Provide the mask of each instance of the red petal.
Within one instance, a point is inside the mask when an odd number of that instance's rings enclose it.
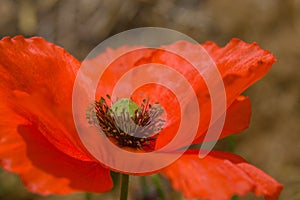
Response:
[[[30,124],[27,120],[20,116],[9,112],[4,114],[6,116],[1,115],[0,124],[1,131],[0,134],[0,141],[1,145],[0,152],[0,164],[7,170],[16,173],[20,175],[25,185],[30,191],[44,195],[55,194],[67,194],[71,192],[80,191],[105,192],[111,189],[112,183],[109,170],[102,167],[99,163],[79,160],[68,156],[55,148],[51,143],[49,143],[39,131],[36,126]],[[10,119],[14,119],[16,123],[12,124]]]
[[[238,39],[232,39],[226,46],[222,48],[217,46],[214,42],[206,42],[203,46],[208,52],[215,62],[223,78],[226,90],[227,100],[228,106],[244,91],[251,85],[255,82],[260,79],[268,72],[272,65],[276,60],[274,56],[268,51],[264,50],[259,47],[257,43],[248,44]]]
[[[230,135],[238,133],[244,130],[249,127],[249,125],[251,118],[251,103],[249,97],[239,96],[230,106],[227,110],[226,113],[226,117],[223,129],[219,138],[220,139],[221,139]],[[203,142],[204,138],[207,135],[203,134],[198,138],[194,142],[194,143],[198,143]],[[208,137],[207,136],[206,141],[209,141],[214,140]],[[213,125],[211,129],[214,129]]]
[[[72,89],[76,73],[81,64],[63,49],[45,41],[41,38],[36,37],[28,39],[24,39],[21,35],[11,39],[10,37],[3,38],[0,42],[0,65],[1,79],[0,84],[1,104],[9,110],[5,111],[15,113],[24,117],[31,123],[39,129],[39,130],[56,148],[72,157],[89,161],[91,158],[81,143],[75,129],[72,114]],[[19,121],[13,119],[5,126],[12,126],[19,125]],[[10,134],[14,134],[18,131],[12,129]],[[1,115],[7,115],[2,110]]]
[[[237,195],[241,196],[245,195],[252,190],[257,195],[263,195],[268,198],[276,199],[283,187],[272,178],[253,166],[245,162],[243,159],[236,155],[223,152],[212,152],[204,158],[200,159],[197,151],[191,151],[186,153],[179,159],[171,165],[170,165],[161,172],[169,178],[174,188],[183,192],[186,198],[197,198],[215,200],[225,200],[230,199],[232,195]]]
[[[242,92],[252,84],[266,74],[275,60],[274,56],[270,53],[262,49],[255,43],[249,44],[237,39],[232,39],[225,47],[221,48],[211,42],[204,44],[203,46],[216,63],[224,82],[227,97],[228,117],[221,137],[241,131],[248,126],[250,114],[250,106],[244,112],[240,109],[247,106],[247,100],[240,104],[229,108]],[[106,76],[99,82],[103,84],[103,89],[99,88],[99,92],[110,94],[117,80],[128,70],[140,65],[148,63],[157,63],[168,66],[174,69],[185,77],[191,85],[196,93],[199,103],[199,108],[201,112],[201,117],[198,130],[197,137],[201,137],[196,140],[195,143],[199,142],[207,130],[211,115],[211,104],[207,87],[203,79],[193,67],[187,61],[180,57],[169,52],[171,50],[179,51],[193,59],[201,65],[204,61],[198,58],[198,54],[193,50],[198,46],[183,40],[157,50],[147,49],[133,51],[122,56],[116,60],[111,64],[106,72]],[[168,126],[177,126],[181,119],[179,114],[174,115],[173,121],[169,123],[165,130],[169,129],[174,130]],[[152,99],[165,94],[164,90],[154,90],[150,97]],[[120,55],[127,50],[123,49],[109,52],[102,55]],[[177,103],[169,103],[165,110],[174,110]],[[165,141],[160,140],[163,147],[170,139],[168,135]],[[134,80],[139,77],[144,77],[138,73]],[[173,136],[175,133],[168,133]],[[204,69],[203,73],[208,73]],[[178,82],[174,82],[174,85],[178,84]],[[161,135],[165,135],[166,130]],[[206,77],[210,74],[204,74]],[[245,114],[244,118],[241,117]],[[161,50],[166,49],[166,51]]]
[[[109,171],[103,167],[90,156],[81,143],[75,129],[72,114],[72,89],[77,69],[81,66],[78,61],[62,49],[40,38],[25,39],[19,36],[12,39],[7,37],[0,41],[0,92],[1,96],[0,109],[0,161],[5,169],[20,174],[29,190],[46,195],[51,193],[64,194],[78,190],[97,191],[101,192],[109,190],[112,186]]]
[[[246,43],[238,39],[233,39],[223,48],[219,47],[211,42],[204,44],[203,46],[215,62],[223,79],[226,92],[227,104],[228,109],[243,91],[244,92],[248,87],[261,78],[268,72],[272,65],[276,60],[274,56],[269,52],[262,49],[255,43],[251,44]],[[201,114],[200,125],[198,129],[197,138],[207,131],[211,114],[211,104],[207,88],[201,76],[192,69],[189,64],[181,61],[180,58],[172,57],[168,56],[166,52],[162,52],[162,54],[153,58],[158,62],[170,66],[178,71],[188,79],[197,93]],[[248,126],[250,114],[250,108],[247,104],[246,99],[243,105],[235,106],[235,108],[231,108],[235,114],[231,114],[231,110],[228,110],[228,115],[227,119],[235,118],[239,117],[235,111],[235,109],[242,111],[237,107],[249,107],[249,108],[240,114],[245,114],[244,119],[240,119],[241,124],[234,124],[235,121],[229,125],[228,120],[226,123],[222,134],[227,135],[231,132],[236,132],[242,130]],[[187,42],[181,41],[168,46],[166,49],[177,49],[191,57],[198,55],[192,50],[195,49],[195,45]],[[195,57],[195,61],[205,65],[202,60]],[[209,77],[209,74],[204,69],[203,75]],[[197,142],[202,139],[198,139],[194,142]],[[225,130],[229,128],[231,130]]]
[[[217,46],[215,43],[209,42],[203,45],[203,46],[214,60],[223,79],[226,92],[227,104],[228,109],[223,131],[220,136],[222,138],[233,133],[239,132],[248,127],[249,121],[250,121],[251,111],[250,103],[247,99],[242,102],[240,100],[236,100],[241,93],[245,91],[248,87],[261,78],[268,72],[272,65],[276,60],[275,58],[271,53],[260,48],[256,43],[248,44],[238,39],[233,39],[223,48]],[[191,71],[188,66],[187,65],[180,64],[186,71],[180,72],[190,80],[197,80],[194,84],[194,88],[198,93],[198,100],[200,103],[201,119],[196,138],[197,138],[193,143],[203,142],[204,134],[207,130],[209,124],[211,104],[210,99],[206,98],[209,94],[204,82],[199,76]],[[169,46],[168,49],[178,49],[189,55],[193,55],[193,47],[194,45],[187,42],[178,42]],[[172,62],[179,62],[175,59],[169,59],[162,56],[162,60],[172,66]],[[187,74],[191,75],[194,78],[190,78]],[[199,60],[200,63],[204,61]]]
[[[242,131],[249,127],[249,125],[251,117],[251,103],[249,97],[239,96],[230,106],[226,112],[226,117],[223,129],[220,138],[223,138],[229,135],[241,132]]]
[[[176,70],[167,71],[178,71],[176,75],[181,74],[185,77],[191,86],[192,89],[196,90],[196,82],[200,81],[201,77],[197,76],[197,71],[185,60],[176,54],[160,49],[156,49],[144,48],[133,50],[129,48],[127,49],[128,53],[123,53],[127,50],[122,48],[114,51],[109,51],[105,54],[101,54],[93,60],[86,62],[92,69],[94,65],[102,63],[102,68],[107,62],[109,66],[103,73],[102,77],[99,82],[97,94],[98,98],[107,94],[111,95],[113,90],[119,79],[121,79],[128,71],[138,67],[138,66],[146,64],[154,64],[147,67],[147,70],[142,71],[134,70],[134,76],[131,76],[129,80],[122,85],[126,91],[127,87],[132,89],[135,82],[139,83],[145,79],[145,75],[157,80],[169,82],[175,88],[179,91],[186,91],[185,85],[180,82],[181,80],[176,79],[175,73],[168,73],[165,71],[155,71],[161,69],[156,68],[155,64],[166,65]],[[164,108],[167,116],[168,116],[165,128],[160,134],[158,139],[156,148],[160,148],[170,141],[174,136],[178,128],[181,115],[180,109],[178,101],[175,97],[173,91],[166,87],[163,87],[159,84],[148,84],[133,91],[132,98],[139,103],[144,98],[150,98],[150,103],[159,102]],[[105,56],[116,58],[110,65]],[[170,80],[166,79],[165,75],[167,75],[174,80]],[[89,77],[91,78],[93,73],[89,73]],[[104,62],[100,62],[102,58]],[[186,127],[187,131],[190,127]],[[119,98],[124,97],[120,95]]]
[[[244,171],[244,172],[248,174],[249,177],[254,180],[255,184],[254,192],[257,196],[261,195],[265,196],[265,200],[275,200],[278,198],[283,187],[275,180],[266,174],[262,171],[251,165],[247,163],[241,163],[237,165]]]

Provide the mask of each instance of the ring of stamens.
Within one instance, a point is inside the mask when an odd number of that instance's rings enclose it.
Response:
[[[102,96],[100,100],[95,102],[87,112],[87,118],[89,121],[89,123],[99,125],[102,131],[107,137],[112,138],[116,141],[119,146],[124,147],[130,147],[136,149],[142,149],[148,151],[154,150],[155,144],[158,134],[162,129],[164,125],[165,121],[161,117],[164,111],[162,107],[157,103],[152,105],[149,103],[149,99],[144,99],[139,107],[131,113],[121,108],[116,108],[123,110],[117,112],[111,108],[113,107],[108,105],[106,101]],[[110,95],[106,97],[110,100]]]

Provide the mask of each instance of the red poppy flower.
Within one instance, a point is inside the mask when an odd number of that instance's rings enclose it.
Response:
[[[110,190],[113,184],[110,175],[110,169],[91,156],[82,143],[76,131],[72,114],[72,90],[75,78],[80,66],[79,62],[64,50],[38,37],[28,39],[18,36],[14,38],[5,37],[0,42],[0,92],[1,96],[0,107],[0,162],[4,169],[19,174],[26,186],[30,191],[44,195],[53,194],[65,194],[77,191],[105,192]],[[233,195],[243,195],[253,191],[257,196],[262,195],[267,199],[277,199],[282,188],[278,182],[240,157],[231,153],[212,151],[205,158],[199,159],[197,150],[188,150],[176,161],[159,172],[169,178],[174,188],[183,192],[187,198],[220,199],[228,199]],[[264,51],[256,44],[249,44],[234,38],[226,46],[222,48],[211,42],[207,42],[203,46],[214,60],[222,76],[226,90],[227,102],[227,109],[226,118],[221,138],[237,133],[248,127],[251,113],[251,108],[249,98],[239,95],[248,87],[267,73],[275,59],[268,51]],[[142,52],[137,56],[131,56],[119,61],[133,67],[149,61],[168,65],[178,70],[186,77],[196,91],[206,91],[203,81],[183,62],[179,68],[175,57],[170,58],[165,52],[158,50],[154,52]],[[151,92],[163,106],[170,117],[155,143],[155,148],[160,148],[169,142],[178,127],[178,108],[176,102],[170,102],[170,98],[162,97],[159,93],[163,90],[158,86],[145,86],[143,92]],[[202,142],[209,121],[202,118],[194,143]],[[211,103],[204,100],[206,92],[199,92],[197,99],[205,102],[200,105],[201,112],[206,116],[210,116],[209,108]],[[174,48],[178,48],[189,53],[193,53],[193,45],[186,42],[178,42],[170,46]],[[96,58],[105,61],[106,57],[112,56],[115,52],[125,50],[121,48],[117,50],[110,50]],[[110,88],[108,84],[105,91],[98,91],[99,97],[109,93]],[[112,71],[116,77],[110,77],[109,83],[113,83],[121,72]],[[173,93],[163,92],[168,97],[172,97]],[[139,96],[132,96],[135,101],[140,101]]]

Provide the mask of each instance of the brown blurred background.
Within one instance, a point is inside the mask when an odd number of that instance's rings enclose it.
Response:
[[[28,36],[39,35],[52,42],[63,47],[77,58],[81,60],[99,43],[108,37],[122,31],[137,27],[152,26],[164,27],[176,30],[186,34],[201,43],[211,39],[220,45],[225,45],[232,37],[237,37],[249,42],[258,42],[262,48],[270,50],[278,60],[268,75],[245,92],[251,97],[253,108],[252,122],[249,129],[235,138],[236,143],[235,152],[241,155],[246,159],[272,176],[284,185],[284,187],[280,200],[300,200],[300,104],[300,0],[210,0],[76,0],[0,0],[0,37],[6,36],[23,35]],[[36,200],[43,199],[51,200],[56,199],[62,200],[69,199],[85,199],[85,194],[77,194],[66,196],[53,196],[44,198],[30,193],[25,190],[17,176],[0,171],[0,199],[32,199]],[[102,195],[93,195],[91,199],[115,199],[118,192]],[[138,190],[139,181],[134,179],[130,186],[132,191]],[[226,141],[221,141],[220,147],[226,147]],[[258,199],[253,196],[238,199]]]

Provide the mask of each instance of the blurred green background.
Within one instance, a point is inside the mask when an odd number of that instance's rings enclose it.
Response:
[[[81,60],[99,43],[108,37],[122,31],[137,27],[152,26],[164,27],[176,30],[186,34],[201,43],[211,39],[220,45],[225,45],[232,37],[237,37],[249,42],[258,42],[262,48],[270,50],[278,60],[268,75],[245,92],[251,97],[253,108],[252,122],[248,130],[235,137],[235,152],[241,155],[246,159],[272,176],[284,185],[284,189],[280,198],[282,200],[300,200],[300,192],[300,91],[300,0],[177,0],[61,0],[0,0],[0,37],[20,35],[30,36],[39,35],[52,42],[63,47],[74,56]],[[1,171],[0,176],[0,199],[48,200],[85,199],[85,193],[64,196],[39,197],[26,191],[17,176]],[[117,199],[118,189],[108,194],[94,195],[90,199]],[[130,187],[132,200],[136,195],[140,189],[140,182],[134,177]],[[164,188],[168,193],[169,199],[182,199],[179,193],[169,191],[168,181],[164,180]],[[227,148],[227,141],[223,140],[219,143],[219,148]],[[251,195],[240,199],[257,199]]]

